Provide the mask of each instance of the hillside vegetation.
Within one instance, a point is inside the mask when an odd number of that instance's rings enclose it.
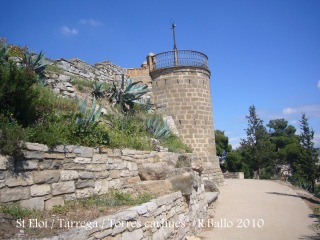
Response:
[[[105,146],[112,148],[131,148],[141,150],[158,150],[163,147],[175,152],[191,152],[191,148],[181,142],[180,138],[171,132],[167,123],[163,121],[162,116],[152,113],[152,105],[147,101],[143,101],[142,96],[148,92],[147,86],[134,82],[130,79],[123,79],[118,83],[108,84],[96,81],[74,80],[74,84],[78,90],[78,95],[76,99],[64,98],[54,93],[47,85],[44,71],[59,71],[58,66],[48,65],[42,53],[36,54],[30,53],[27,48],[11,45],[1,39],[0,47],[0,153],[5,155],[20,156],[24,141],[36,142],[46,144],[50,147],[62,144],[67,144],[97,147]]]

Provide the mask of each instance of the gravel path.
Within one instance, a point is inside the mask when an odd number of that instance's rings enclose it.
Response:
[[[305,236],[310,236],[314,234],[309,228],[310,225],[316,222],[316,218],[313,217],[312,212],[301,198],[297,195],[295,191],[286,186],[273,181],[259,180],[232,180],[226,179],[226,185],[221,187],[218,202],[214,219],[207,224],[216,225],[198,235],[201,239],[208,240],[241,240],[245,239],[252,240],[261,240],[268,239],[283,240],[306,239]]]

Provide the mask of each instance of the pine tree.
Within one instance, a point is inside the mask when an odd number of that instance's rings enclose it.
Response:
[[[258,117],[255,106],[253,105],[249,107],[249,116],[245,116],[248,121],[248,127],[246,130],[247,138],[241,140],[241,150],[243,157],[250,169],[251,174],[254,172],[258,175],[255,177],[259,178],[262,170],[268,171],[270,176],[274,172],[275,168],[274,145],[269,140],[269,136],[266,129],[263,124],[263,120]]]
[[[317,160],[317,153],[315,148],[314,147],[313,138],[314,140],[314,130],[309,127],[308,119],[304,113],[303,112],[300,122],[300,128],[301,132],[299,137],[300,141],[301,148],[301,155],[299,160],[298,163],[301,173],[302,176],[307,182],[311,187],[311,191],[314,192],[314,189],[315,181],[317,177],[318,173],[318,169],[316,164]]]

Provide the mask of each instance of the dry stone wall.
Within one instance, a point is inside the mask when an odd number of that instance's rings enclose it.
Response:
[[[79,224],[61,235],[51,239],[128,239],[129,235],[131,240],[164,239],[182,239],[197,232],[202,227],[197,224],[198,219],[203,219],[207,218],[208,205],[203,181],[201,177],[202,161],[191,154],[183,155],[175,153],[150,151],[141,151],[126,149],[93,148],[68,145],[58,146],[50,150],[46,145],[34,143],[26,143],[26,148],[23,152],[25,158],[15,161],[6,156],[0,156],[0,204],[19,202],[23,207],[34,208],[41,210],[51,209],[56,205],[64,205],[66,200],[73,200],[88,197],[94,194],[101,195],[106,193],[111,189],[119,189],[132,193],[148,191],[160,195],[160,197],[142,205],[134,207],[110,216],[105,216],[92,221]]]
[[[113,215],[102,217],[89,222],[83,222],[82,227],[74,228],[62,234],[58,237],[51,238],[52,240],[61,239],[75,239],[79,240],[84,239],[107,239],[153,240],[179,240],[186,239],[186,236],[195,235],[201,228],[201,224],[205,220],[208,206],[207,201],[204,195],[193,192],[188,203],[185,197],[179,192],[175,192],[160,197],[142,205],[130,208],[126,210]]]
[[[125,74],[126,70],[114,64],[109,61],[105,61],[100,63],[96,63],[95,65],[91,65],[77,58],[74,58],[69,60],[63,59],[59,59],[54,61],[47,59],[50,64],[56,67],[55,71],[46,71],[45,75],[48,83],[51,87],[55,93],[63,95],[63,96],[72,98],[76,96],[74,87],[72,83],[72,79],[81,79],[89,81],[97,81],[110,83],[120,78],[116,77],[121,74]]]

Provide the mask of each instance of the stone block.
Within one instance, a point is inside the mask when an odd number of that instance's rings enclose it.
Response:
[[[22,170],[34,170],[38,169],[38,164],[39,160],[19,160],[21,161],[17,161],[16,165],[16,169],[21,171]]]
[[[126,179],[127,183],[130,184],[136,183],[141,181],[140,177],[138,176],[134,176],[136,177],[133,177]]]
[[[74,149],[74,153],[78,154],[82,157],[89,158],[93,157],[94,152],[93,148],[79,146],[75,146]]]
[[[120,178],[120,171],[118,170],[111,170],[110,173],[110,178],[114,179],[115,178]]]
[[[81,179],[93,179],[95,178],[95,174],[92,172],[88,172],[82,171],[84,172],[78,172],[80,180]]]
[[[45,203],[45,209],[48,210],[52,210],[54,206],[64,206],[65,202],[64,204],[64,198],[62,197],[54,197],[50,199],[48,199]]]
[[[169,169],[168,165],[164,162],[158,162],[154,163],[149,163],[141,164],[138,169],[139,173],[138,173],[142,181],[147,180],[164,180]]]
[[[47,146],[43,144],[35,143],[26,142],[25,145],[26,149],[32,151],[36,151],[43,152],[48,151],[48,147]]]
[[[44,152],[43,154],[43,152],[35,151],[23,151],[23,154],[26,159],[43,159]]]
[[[32,185],[34,182],[33,177],[31,172],[25,172],[27,173],[23,173],[16,175],[14,175],[10,173],[7,173],[6,180],[6,186],[11,187],[21,186],[25,186]]]
[[[29,188],[30,187],[18,187],[14,188],[7,188],[1,189],[0,200],[0,202],[6,203],[4,202],[10,202],[14,201],[27,199],[30,197]]]
[[[51,193],[51,190],[50,185],[46,184],[41,184],[43,185],[34,185],[30,187],[30,193],[32,197],[39,196],[43,196]]]
[[[125,149],[121,150],[123,156],[132,155],[140,154],[139,153],[139,151],[130,149]]]
[[[81,164],[86,164],[91,163],[91,158],[76,157],[73,161],[73,162]]]
[[[4,171],[0,171],[0,180],[6,179],[5,178],[5,172]]]
[[[95,154],[92,159],[92,163],[107,163],[108,157],[108,155],[106,154]]]
[[[75,193],[70,193],[72,194],[64,194],[63,196],[65,201],[72,201],[77,199],[77,198]]]
[[[174,174],[170,179],[171,185],[172,183],[173,190],[178,191],[182,191],[180,192],[184,195],[191,195],[193,187],[194,177],[192,173],[190,172],[185,172],[181,174]]]
[[[55,148],[49,149],[53,152],[64,153],[72,153],[74,149],[73,150],[73,146],[69,145],[60,145],[58,146],[53,147]]]
[[[91,196],[93,195],[94,189],[92,188],[84,188],[82,189],[77,189],[75,193],[76,193],[76,195],[77,199],[90,197]]]
[[[46,183],[55,183],[59,181],[60,177],[60,172],[57,170],[44,170],[46,171],[42,171],[34,172],[33,175],[33,179],[35,184]]]
[[[0,170],[7,170],[9,166],[8,157],[1,155],[0,156]]]
[[[95,178],[100,179],[108,178],[110,176],[110,172],[108,171],[104,171],[100,172],[96,172],[94,173],[95,177]]]
[[[126,164],[128,169],[131,171],[137,171],[138,169],[138,167],[136,163],[132,162],[127,162]]]
[[[52,186],[52,194],[55,195],[53,196],[67,193],[71,193],[75,192],[75,186],[73,181],[67,181],[69,182],[65,182],[53,183]]]
[[[51,160],[47,159],[44,161],[40,161],[39,164],[39,169],[44,170],[50,170],[61,169],[63,165],[63,161],[59,160]]]
[[[44,198],[42,197],[36,197],[38,198],[33,198],[26,200],[24,200],[20,201],[20,205],[25,208],[27,208],[41,210],[41,211],[44,210]]]
[[[103,180],[96,181],[95,184],[94,193],[99,195],[106,194],[108,192],[109,186],[109,181],[106,179],[101,179]]]
[[[92,180],[79,180],[75,183],[75,187],[78,189],[90,187],[94,187],[93,188],[95,187],[95,182]]]
[[[65,154],[61,153],[44,153],[43,156],[43,158],[48,159],[63,159],[65,158]]]
[[[106,164],[91,164],[87,165],[85,169],[87,170],[85,171],[94,172],[98,172],[106,170],[107,166]]]
[[[65,181],[67,181],[77,179],[79,178],[79,175],[77,171],[73,170],[62,170],[61,172],[61,176],[60,180]]]
[[[86,165],[78,163],[64,163],[63,166],[64,169],[67,170],[85,170],[86,166]]]

